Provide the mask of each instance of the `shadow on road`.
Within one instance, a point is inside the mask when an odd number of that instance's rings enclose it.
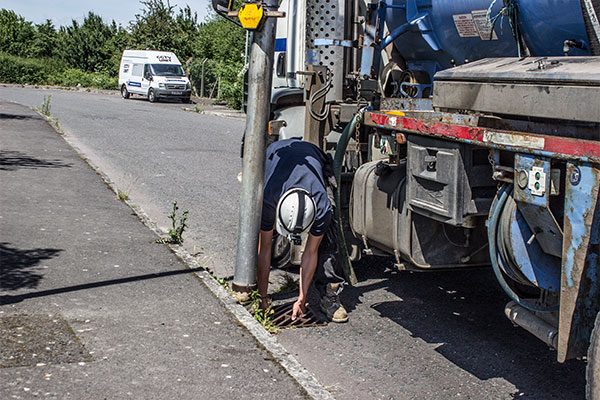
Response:
[[[94,282],[83,284],[28,293],[17,295],[8,295],[0,296],[0,305],[11,304],[20,302],[26,299],[36,298],[53,295],[95,288],[121,284],[165,277],[183,274],[188,274],[199,271],[203,271],[203,268],[195,268],[193,269],[188,269],[169,271],[128,277],[103,281]]]
[[[343,297],[344,303],[350,310],[354,309],[365,292],[383,289],[393,294],[395,299],[369,305],[383,317],[391,320],[410,332],[412,336],[437,345],[436,351],[462,369],[482,380],[501,378],[513,384],[520,391],[513,396],[520,399],[579,399],[585,397],[585,365],[584,361],[572,360],[560,365],[556,360],[556,353],[523,329],[512,325],[504,316],[503,311],[508,299],[497,283],[491,270],[485,269],[421,272],[397,271],[387,262],[370,262],[355,268],[361,284],[345,289]]]
[[[35,288],[43,276],[37,272],[35,268],[41,261],[51,259],[64,250],[59,249],[43,248],[23,250],[11,247],[5,242],[0,242],[0,289],[5,290],[15,290],[23,288]]]
[[[34,169],[41,168],[69,168],[73,166],[70,164],[66,164],[59,160],[45,160],[30,156],[21,152],[17,151],[0,150],[0,170],[9,171],[14,171],[20,168]]]
[[[0,113],[0,120],[7,119],[15,119],[19,120],[28,119],[43,119],[43,118],[37,115],[26,115],[14,114]]]

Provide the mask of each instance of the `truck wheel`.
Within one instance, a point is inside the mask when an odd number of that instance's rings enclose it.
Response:
[[[130,94],[127,89],[126,85],[122,85],[121,90],[121,94],[124,99],[128,99],[130,98]]]
[[[600,313],[598,313],[592,333],[588,350],[586,378],[587,378],[586,393],[586,400],[600,400]]]
[[[272,245],[271,260],[272,267],[277,268],[285,268],[289,264],[291,257],[291,243],[287,238],[280,235],[274,232]]]
[[[156,102],[156,96],[153,89],[151,88],[148,93],[148,100],[151,102]]]

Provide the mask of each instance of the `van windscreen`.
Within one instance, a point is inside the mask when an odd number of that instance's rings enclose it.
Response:
[[[181,66],[177,64],[151,64],[153,75],[158,76],[186,76]]]

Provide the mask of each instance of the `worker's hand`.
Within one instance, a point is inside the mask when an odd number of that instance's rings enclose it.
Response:
[[[300,300],[298,300],[294,303],[292,311],[292,321],[294,321],[298,318],[300,318],[304,315],[306,311],[306,307],[304,302]]]
[[[263,298],[262,297],[261,302],[259,308],[264,311],[268,309],[271,305],[271,300],[267,297]]]

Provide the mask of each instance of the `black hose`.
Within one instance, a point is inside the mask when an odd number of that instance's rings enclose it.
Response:
[[[330,103],[325,103],[323,111],[319,113],[313,109],[315,103],[323,97],[328,93],[332,85],[333,81],[333,77],[331,71],[327,69],[326,81],[325,85],[316,91],[310,96],[309,101],[309,112],[312,118],[318,121],[324,121],[328,117],[330,109]]]
[[[338,230],[337,234],[338,246],[342,259],[342,265],[345,277],[347,281],[351,286],[358,282],[348,256],[348,252],[345,240],[341,215],[341,172],[342,164],[347,146],[353,132],[354,132],[364,110],[361,110],[355,114],[351,122],[346,125],[338,141],[333,163],[334,174],[337,183],[337,187],[334,194],[336,206],[334,210],[334,218],[338,221],[337,226]]]

